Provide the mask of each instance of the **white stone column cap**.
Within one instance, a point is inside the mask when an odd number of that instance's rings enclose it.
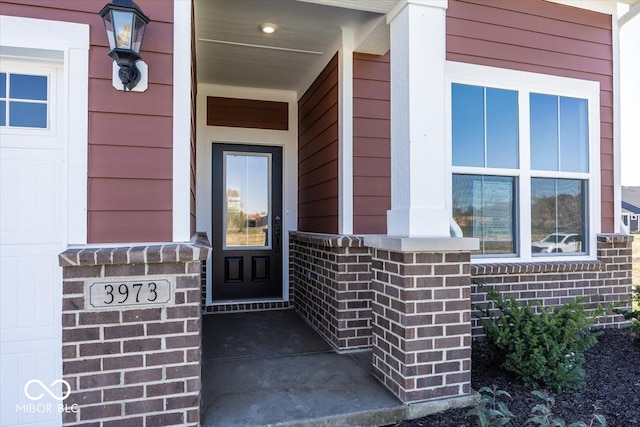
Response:
[[[479,238],[426,237],[409,237],[378,235],[363,235],[365,246],[398,252],[448,252],[469,251],[479,249]]]

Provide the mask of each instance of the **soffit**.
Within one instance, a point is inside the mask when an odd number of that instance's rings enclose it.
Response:
[[[377,47],[381,54],[388,48],[388,37],[384,35],[385,23],[382,15],[376,12],[336,7],[337,2],[319,1],[314,2],[290,0],[194,0],[198,83],[299,91],[308,79],[310,70],[319,70],[335,52],[341,40],[342,27],[353,29],[359,44],[367,41],[369,34],[375,34],[387,47]],[[263,34],[258,27],[267,21],[278,25],[278,31],[272,35]],[[374,8],[379,11],[382,3],[391,3],[383,0],[370,3],[381,3]],[[375,47],[367,47],[369,54],[376,51]]]

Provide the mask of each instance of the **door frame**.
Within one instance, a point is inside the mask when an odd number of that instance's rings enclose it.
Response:
[[[298,201],[297,170],[298,155],[297,148],[298,131],[297,110],[297,94],[292,91],[278,91],[262,89],[233,87],[204,84],[198,84],[196,133],[197,139],[196,176],[196,230],[206,230],[208,237],[212,240],[212,144],[225,144],[278,146],[282,147],[282,160],[283,164],[282,177],[283,186],[282,191],[282,276],[283,286],[281,298],[213,302],[211,298],[211,274],[206,274],[206,305],[225,305],[231,303],[272,302],[289,301],[289,251],[288,232],[297,230],[297,205]],[[244,99],[287,102],[289,106],[289,130],[273,130],[207,126],[206,121],[206,96],[217,96]],[[207,272],[211,272],[211,258],[207,262]]]

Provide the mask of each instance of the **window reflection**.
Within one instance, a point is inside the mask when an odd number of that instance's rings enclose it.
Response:
[[[581,180],[541,178],[532,178],[531,185],[532,202],[531,207],[531,231],[532,239],[531,246],[533,254],[566,253],[586,252],[585,237],[585,183]]]
[[[531,168],[538,170],[574,172],[588,172],[588,134],[587,111],[587,100],[581,99],[531,93],[530,97],[531,149]]]
[[[506,168],[518,168],[518,95],[516,91],[459,84],[452,84],[452,130],[453,162],[454,166],[468,166]]]
[[[225,239],[224,246],[229,247],[268,247],[270,239],[269,232],[270,214],[269,210],[270,202],[269,186],[270,182],[270,156],[262,155],[231,153],[225,153]]]
[[[453,216],[456,222],[461,227],[464,236],[480,238],[480,249],[473,252],[477,254],[514,254],[516,245],[515,240],[515,219],[514,202],[515,178],[507,177],[453,174]]]

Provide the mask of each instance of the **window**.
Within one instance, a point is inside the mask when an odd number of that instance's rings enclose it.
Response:
[[[47,75],[33,75],[5,72],[1,72],[0,77],[0,126],[14,128],[25,128],[48,129],[49,94]]]
[[[595,235],[599,230],[599,164],[598,160],[599,134],[599,87],[597,83],[465,64],[448,63],[449,71],[451,117],[452,215],[466,237],[480,238],[480,248],[472,254],[475,258],[493,262],[499,261],[555,259],[560,257],[591,258],[595,256]]]

